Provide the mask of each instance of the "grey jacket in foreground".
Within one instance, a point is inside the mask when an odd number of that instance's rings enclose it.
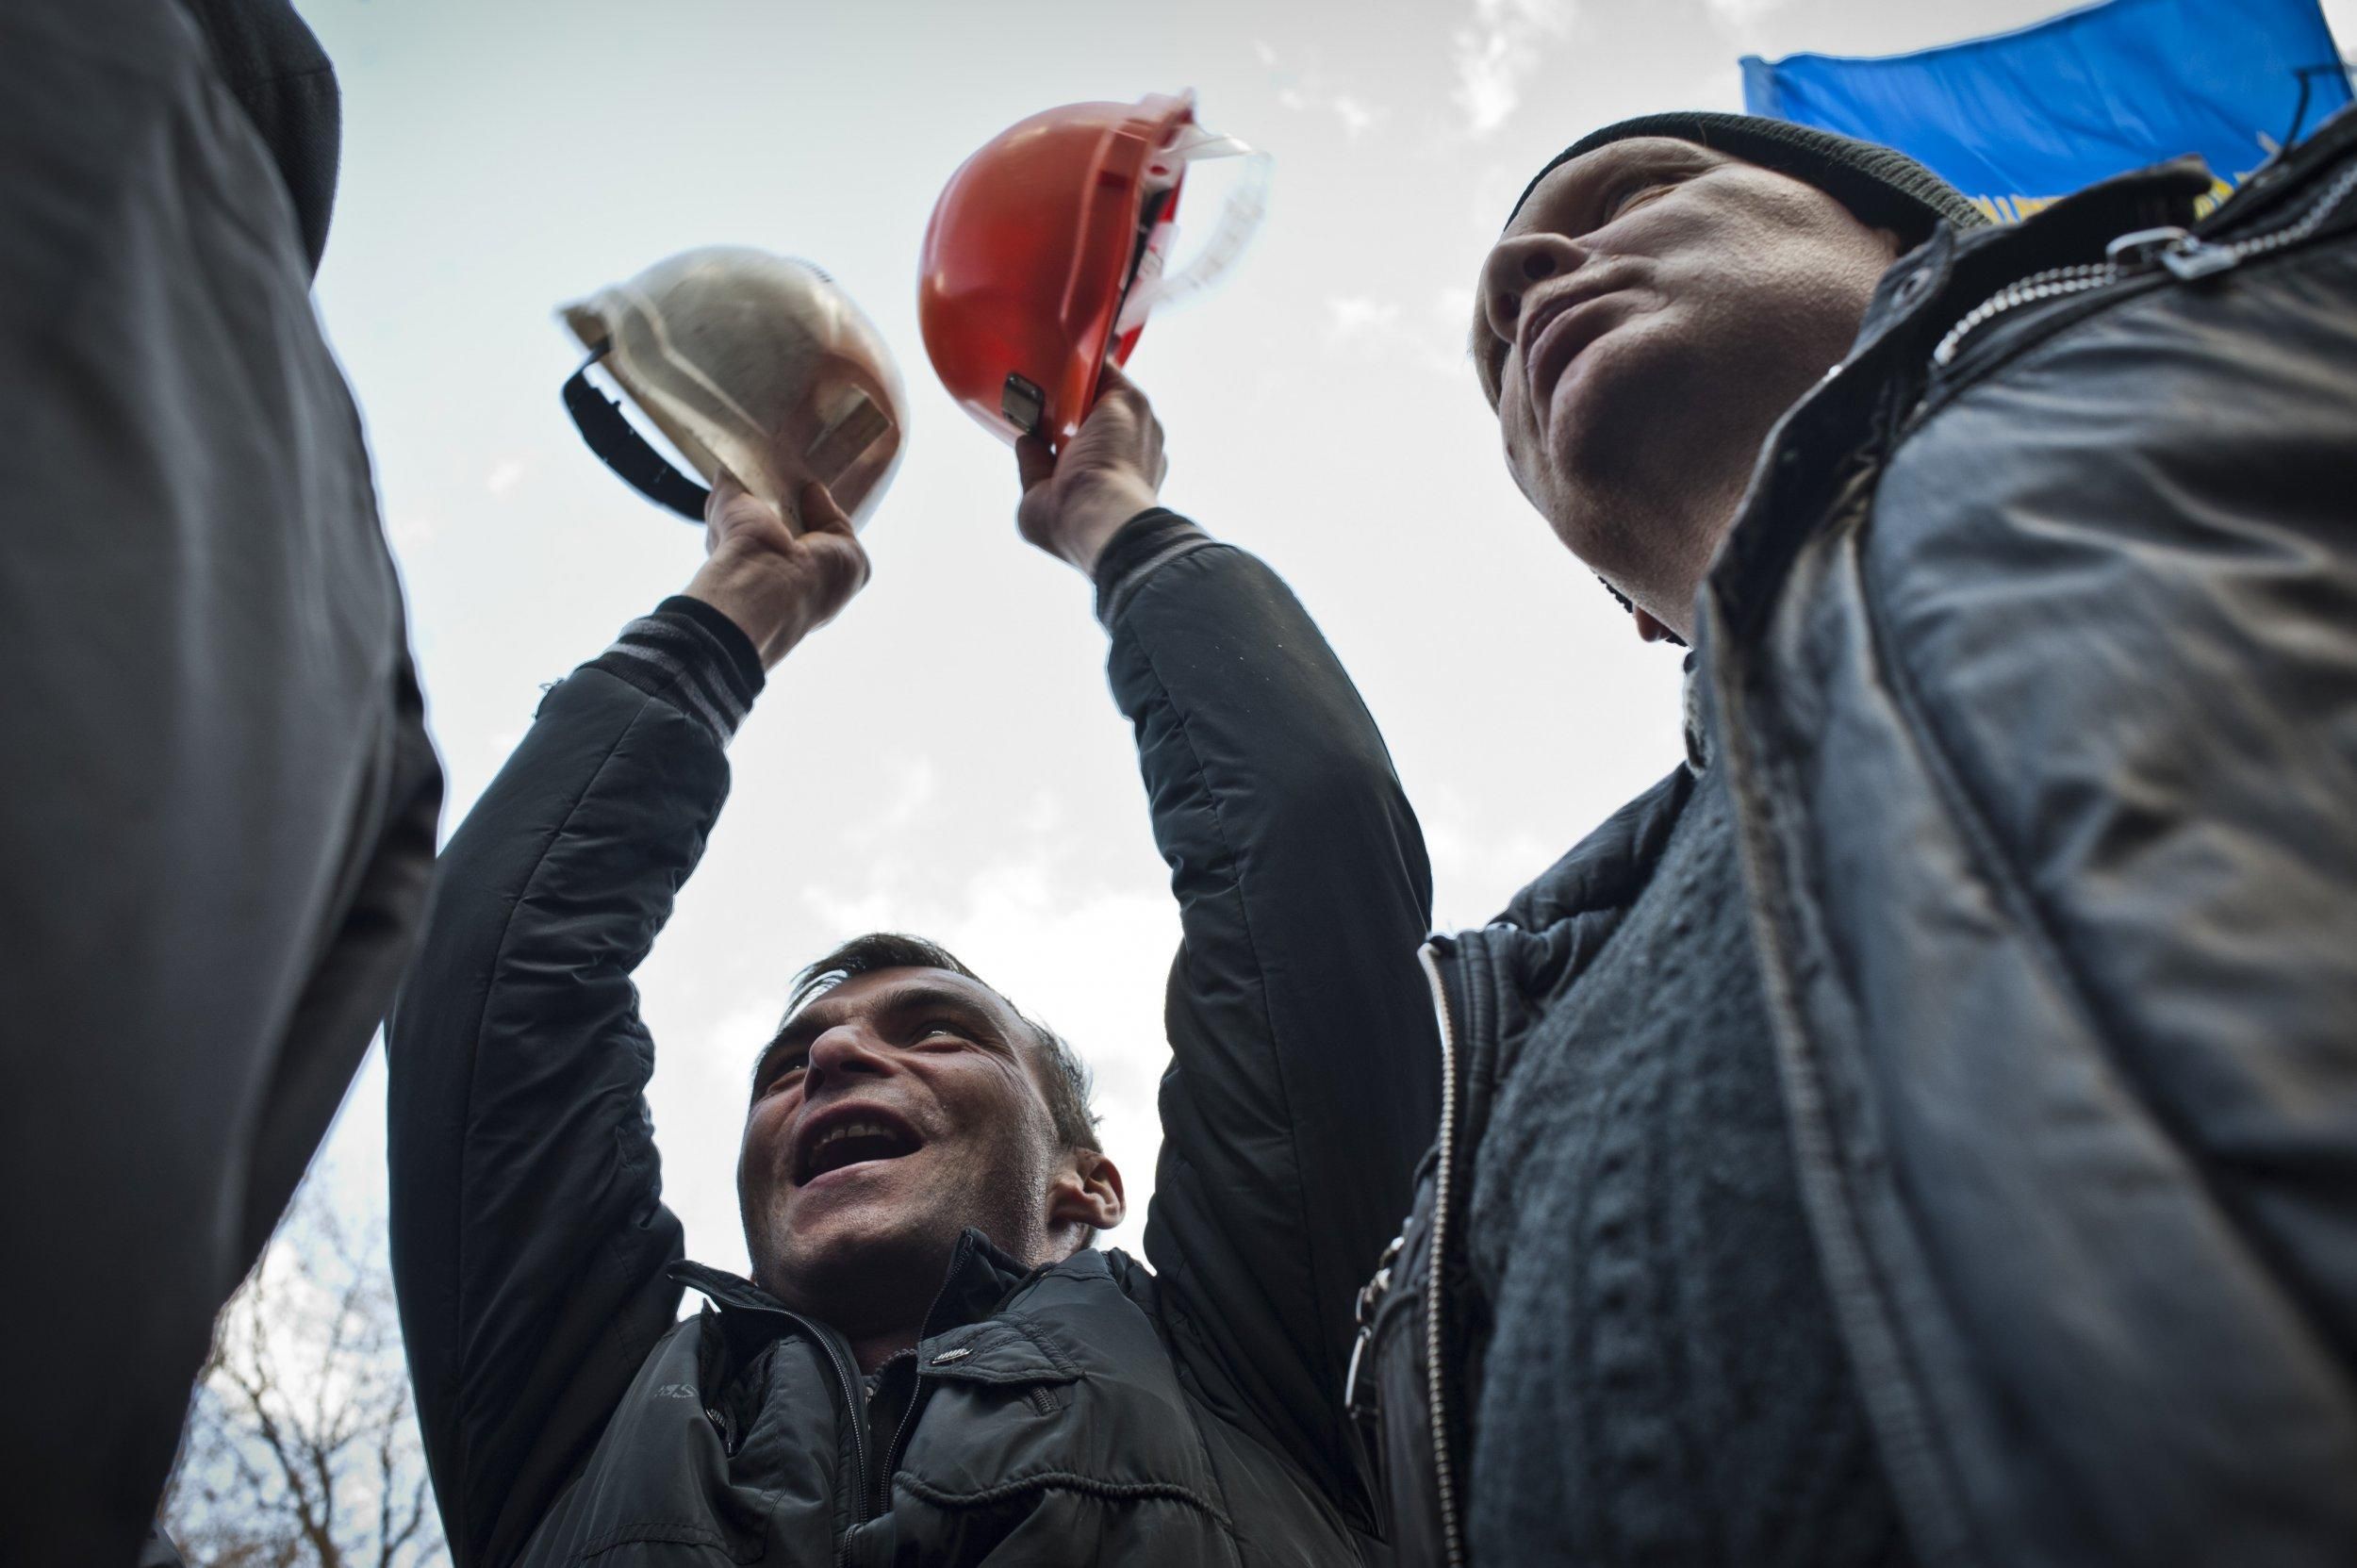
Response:
[[[2197,223],[2206,172],[2182,163],[2111,181],[2009,229],[1936,238],[1887,274],[1852,356],[1779,425],[1702,599],[1712,767],[1726,770],[1800,1180],[1832,1305],[1918,1558],[1929,1564],[2347,1564],[2357,1553],[2357,120],[2347,113]],[[1677,802],[1675,782],[1627,810],[1518,900],[1513,919],[1432,949],[1455,1037],[1441,1146],[1372,1322],[1367,1411],[1404,1558],[1458,1556],[1467,1296],[1451,1230],[1498,1035],[1547,1000],[1520,982],[1532,943],[1555,943],[1558,967],[1612,940]],[[1940,352],[1953,326],[2013,282],[2058,266],[2099,266],[2115,238],[2167,225],[2093,286],[2000,311]]]
[[[1113,603],[1112,685],[1129,719],[1185,933],[1167,992],[1172,1063],[1160,1092],[1164,1138],[1144,1246],[1152,1267],[1097,1249],[1027,1276],[971,1237],[919,1347],[918,1400],[898,1442],[873,1444],[842,1337],[725,1275],[683,1263],[681,1225],[663,1205],[644,1088],[653,1059],[632,983],[729,790],[729,769],[704,698],[591,665],[552,689],[526,738],[447,847],[436,916],[389,1031],[394,1269],[435,1486],[459,1568],[524,1563],[1355,1563],[1368,1517],[1341,1431],[1351,1293],[1408,1199],[1413,1164],[1432,1131],[1439,1064],[1413,956],[1430,898],[1423,844],[1374,724],[1315,627],[1285,586],[1247,553],[1196,539]],[[683,641],[680,681],[724,699],[716,669]],[[683,1281],[713,1306],[675,1326]]]
[[[410,662],[400,584],[382,532],[359,417],[313,310],[304,225],[268,147],[197,30],[169,0],[0,0],[0,990],[8,1093],[0,1116],[0,1246],[21,1282],[0,1307],[12,1395],[0,1414],[0,1472],[8,1477],[0,1556],[20,1563],[127,1565],[152,1524],[218,1312],[259,1255],[334,1116],[388,1004],[426,902],[441,784]],[[67,1309],[33,1279],[78,1280]]]

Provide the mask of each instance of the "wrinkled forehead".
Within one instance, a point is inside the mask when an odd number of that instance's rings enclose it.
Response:
[[[1501,235],[1501,240],[1525,234],[1543,232],[1576,233],[1592,224],[1590,216],[1596,204],[1625,179],[1656,174],[1690,174],[1743,161],[1687,140],[1666,137],[1632,137],[1601,146],[1555,167],[1534,186]]]
[[[934,1008],[965,1015],[1012,1032],[1014,1016],[1013,1007],[993,989],[969,976],[940,968],[909,966],[879,969],[857,975],[818,977],[810,992],[781,1025],[781,1033],[814,1034],[853,1018],[882,1016]]]

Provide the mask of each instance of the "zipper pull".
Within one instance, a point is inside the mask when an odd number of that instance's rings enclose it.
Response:
[[[2179,244],[2192,242],[2192,236],[2184,227],[2169,225],[2134,231],[2115,237],[2106,246],[2105,260],[2123,271],[2138,270],[2152,264],[2156,258]]]
[[[2182,241],[2162,252],[2160,258],[2165,268],[2181,280],[2189,282],[2203,279],[2235,267],[2243,257],[2232,247],[2217,245],[2189,235]]]
[[[1345,1377],[1343,1401],[1346,1412],[1364,1420],[1372,1413],[1372,1399],[1361,1409],[1361,1392],[1372,1393],[1372,1388],[1362,1391],[1360,1382],[1364,1356],[1371,1344],[1374,1313],[1391,1283],[1393,1266],[1405,1249],[1405,1230],[1389,1243],[1378,1259],[1376,1273],[1360,1290],[1355,1300],[1354,1316],[1357,1330]]]
[[[1361,1386],[1361,1377],[1365,1369],[1364,1357],[1372,1339],[1372,1329],[1361,1326],[1357,1331],[1346,1371],[1343,1400],[1345,1413],[1361,1422],[1371,1420],[1376,1411],[1372,1396],[1373,1385]]]
[[[2183,228],[2171,225],[2132,232],[2114,239],[2106,247],[2106,260],[2125,273],[2143,270],[2156,263],[2182,281],[2196,281],[2237,266],[2242,256],[2233,248],[2212,244]]]

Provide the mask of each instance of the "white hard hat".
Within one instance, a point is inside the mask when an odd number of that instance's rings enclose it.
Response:
[[[603,360],[609,372],[709,485],[724,468],[752,493],[777,503],[799,530],[794,499],[806,480],[824,482],[855,526],[863,525],[889,485],[904,446],[907,401],[894,359],[869,321],[829,276],[811,264],[750,248],[718,246],[684,252],[560,312],[591,356],[565,388],[565,402],[593,451],[643,494],[698,521],[707,492],[676,471],[585,379],[589,365]]]

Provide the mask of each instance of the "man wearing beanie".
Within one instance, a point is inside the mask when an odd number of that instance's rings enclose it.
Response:
[[[1688,760],[1518,895],[1496,923],[1425,949],[1448,1048],[1442,1133],[1403,1235],[1364,1294],[1352,1408],[1388,1493],[1402,1561],[1809,1564],[2349,1563],[2357,1553],[2357,116],[2344,114],[2201,216],[2210,175],[2192,158],[2109,181],[2002,231],[1922,169],[1889,151],[1770,121],[1678,113],[1589,135],[1533,180],[1482,266],[1474,351],[1511,473],[1558,537],[1627,603],[1640,636],[1689,642]]]
[[[344,1094],[404,964],[429,878],[440,782],[411,673],[399,586],[381,534],[358,418],[315,318],[308,289],[327,231],[338,151],[336,78],[318,43],[285,0],[0,0],[0,496],[8,529],[0,562],[0,899],[8,1092],[0,1114],[0,1235],[10,1274],[0,1328],[13,1367],[0,1416],[6,1561],[118,1568],[140,1555],[218,1310],[261,1250]]]

